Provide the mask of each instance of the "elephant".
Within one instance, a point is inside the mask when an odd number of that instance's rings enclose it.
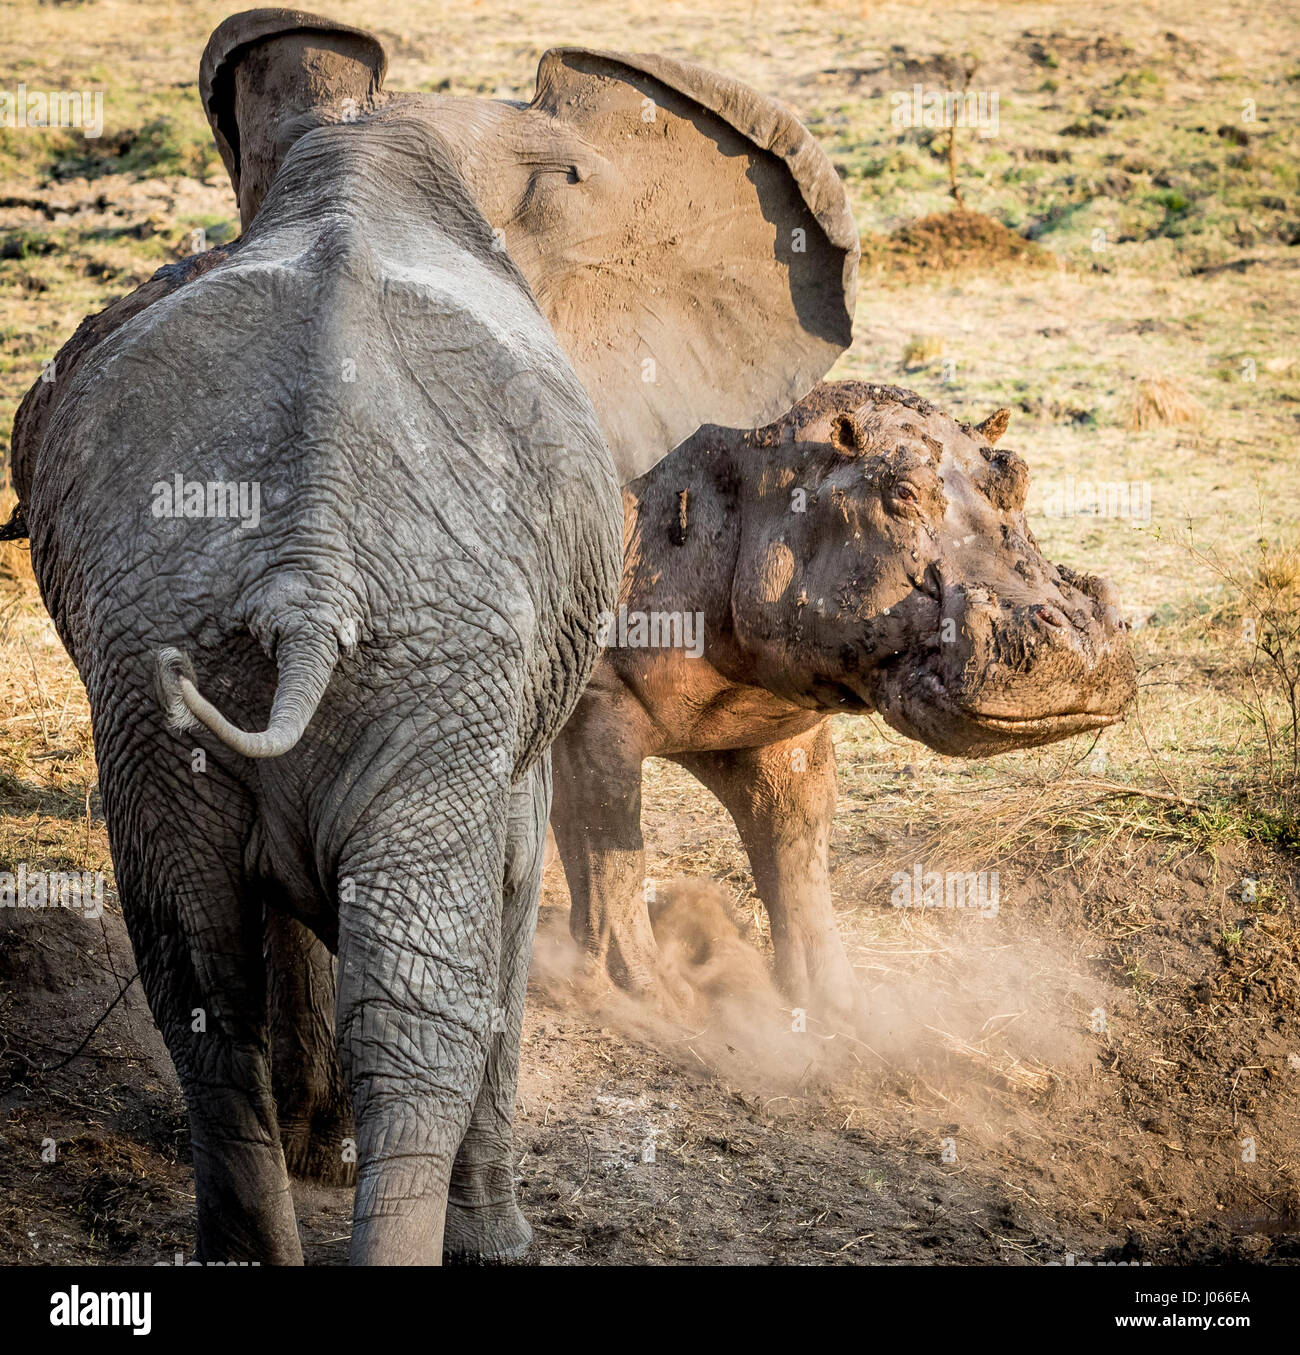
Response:
[[[624,489],[625,557],[618,612],[606,618],[607,648],[554,748],[555,792],[552,826],[571,891],[571,934],[593,965],[623,987],[673,1007],[657,958],[640,823],[643,760],[658,755],[682,765],[723,802],[741,835],[771,926],[777,980],[789,1003],[852,1019],[862,996],[837,931],[831,903],[828,852],[837,795],[830,715],[874,712],[903,736],[954,757],[984,757],[1106,727],[1122,720],[1136,693],[1136,673],[1118,597],[1109,582],[1045,560],[1024,517],[1029,470],[1018,453],[1000,445],[1010,411],[999,410],[975,427],[960,423],[912,391],[857,381],[824,382],[774,424],[756,431],[705,427]]]
[[[316,937],[338,956],[334,1037],[356,1122],[353,1263],[408,1264],[521,1255],[531,1234],[514,1197],[512,1127],[523,1006],[551,785],[549,751],[600,653],[599,618],[616,600],[621,554],[620,488],[707,420],[761,425],[809,390],[851,340],[858,244],[842,186],[830,162],[789,109],[731,79],[676,60],[561,47],[543,55],[531,103],[388,92],[382,45],[370,34],[301,11],[259,9],[229,17],[201,56],[200,93],[241,211],[238,240],[169,267],[77,330],[15,418],[11,471],[20,502],[5,535],[28,535],[42,598],[87,688],[116,885],[147,996],[185,1092],[194,1162],[198,1259],[295,1264],[303,1258],[277,1119],[271,1035],[266,957]],[[313,981],[300,957],[283,998]]]

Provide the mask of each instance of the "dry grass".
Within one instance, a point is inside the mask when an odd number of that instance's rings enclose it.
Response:
[[[1165,427],[1201,427],[1206,421],[1206,411],[1204,406],[1175,381],[1157,376],[1144,378],[1138,381],[1125,418],[1125,427],[1131,431],[1142,431]]]
[[[1231,666],[1235,698],[1261,745],[1256,783],[1273,795],[1289,828],[1288,839],[1294,846],[1300,821],[1300,549],[1288,543],[1278,544],[1261,535],[1250,558],[1239,552],[1228,555],[1213,547],[1188,546],[1190,554],[1222,580],[1233,601],[1221,617],[1234,651]]]
[[[111,870],[105,831],[98,813],[97,771],[95,765],[88,704],[82,684],[42,608],[24,543],[0,543],[0,869],[20,859],[40,869]],[[7,517],[13,498],[0,493],[0,516]]]

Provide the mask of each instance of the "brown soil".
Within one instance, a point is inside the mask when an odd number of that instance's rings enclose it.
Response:
[[[529,1262],[1038,1263],[1076,1256],[1176,1263],[1298,1259],[1300,956],[1291,922],[1297,874],[1251,903],[1236,902],[1252,856],[1218,846],[1215,857],[1152,843],[1083,858],[1063,847],[1001,861],[998,916],[952,911],[911,915],[890,907],[890,873],[917,859],[931,868],[939,842],[853,840],[851,822],[838,832],[836,896],[855,903],[840,921],[870,998],[862,1027],[833,1033],[813,1020],[799,1033],[762,984],[714,1005],[688,1028],[588,986],[570,956],[559,868],[549,870],[525,1040],[518,1127],[523,1206],[537,1233]],[[79,1044],[134,969],[119,916],[111,908],[100,923],[69,914],[0,913],[0,1086],[0,1253],[8,1262],[146,1262],[189,1254],[193,1200],[183,1113],[174,1078],[135,984],[89,1040],[84,1055],[49,1073],[39,1071]],[[309,1261],[345,1260],[349,1193],[300,1185],[297,1195]],[[717,841],[713,811],[682,817],[651,807],[651,840],[679,861]],[[45,1139],[57,1142],[55,1162],[40,1160]],[[751,912],[738,920],[761,945]]]
[[[1055,260],[1049,252],[987,216],[960,206],[904,224],[889,235],[863,235],[861,242],[864,275],[895,275],[901,280],[938,273],[993,268],[1010,264],[1035,267],[1054,266]]]

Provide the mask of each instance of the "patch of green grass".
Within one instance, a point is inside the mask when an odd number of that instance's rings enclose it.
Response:
[[[80,129],[46,128],[0,128],[0,180],[41,182],[124,174],[145,178],[185,175],[203,179],[221,167],[204,114],[193,94],[181,99],[151,93],[133,98],[112,88],[112,81],[104,102],[104,126],[99,136],[88,136]],[[96,82],[88,79],[84,83],[87,90]]]
[[[26,260],[57,252],[59,245],[49,232],[26,229],[0,234],[0,260]]]
[[[237,219],[217,214],[207,213],[181,216],[180,221],[181,225],[192,230],[201,229],[205,234],[209,246],[226,243],[234,239],[239,233],[239,224]]]
[[[141,178],[182,175],[203,179],[220,162],[205,124],[200,132],[168,116],[157,116],[137,127],[126,129],[115,136],[80,140],[64,146],[51,164],[50,173],[56,179],[97,178],[110,174],[129,174]]]
[[[1140,97],[1162,97],[1166,89],[1165,79],[1160,73],[1148,66],[1124,72],[1104,87],[1110,93]]]

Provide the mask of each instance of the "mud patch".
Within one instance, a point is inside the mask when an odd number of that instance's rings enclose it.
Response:
[[[1054,70],[1065,66],[1120,65],[1132,63],[1136,56],[1135,49],[1129,41],[1116,35],[1098,34],[1072,35],[1061,31],[1045,30],[1028,30],[1016,44],[1017,50],[1023,52],[1035,66]]]
[[[796,86],[814,91],[832,89],[860,98],[876,98],[897,90],[908,90],[917,83],[931,90],[961,87],[960,57],[954,52],[926,53],[912,51],[902,44],[894,44],[860,64],[835,65],[808,71],[796,77]],[[1009,85],[1026,76],[1033,68],[1023,52],[1009,47],[1001,47],[982,54],[977,84],[986,85]]]
[[[995,269],[1006,267],[1058,267],[1052,254],[990,217],[960,206],[907,223],[888,235],[864,235],[861,240],[863,272],[905,281],[921,276],[947,272]]]

